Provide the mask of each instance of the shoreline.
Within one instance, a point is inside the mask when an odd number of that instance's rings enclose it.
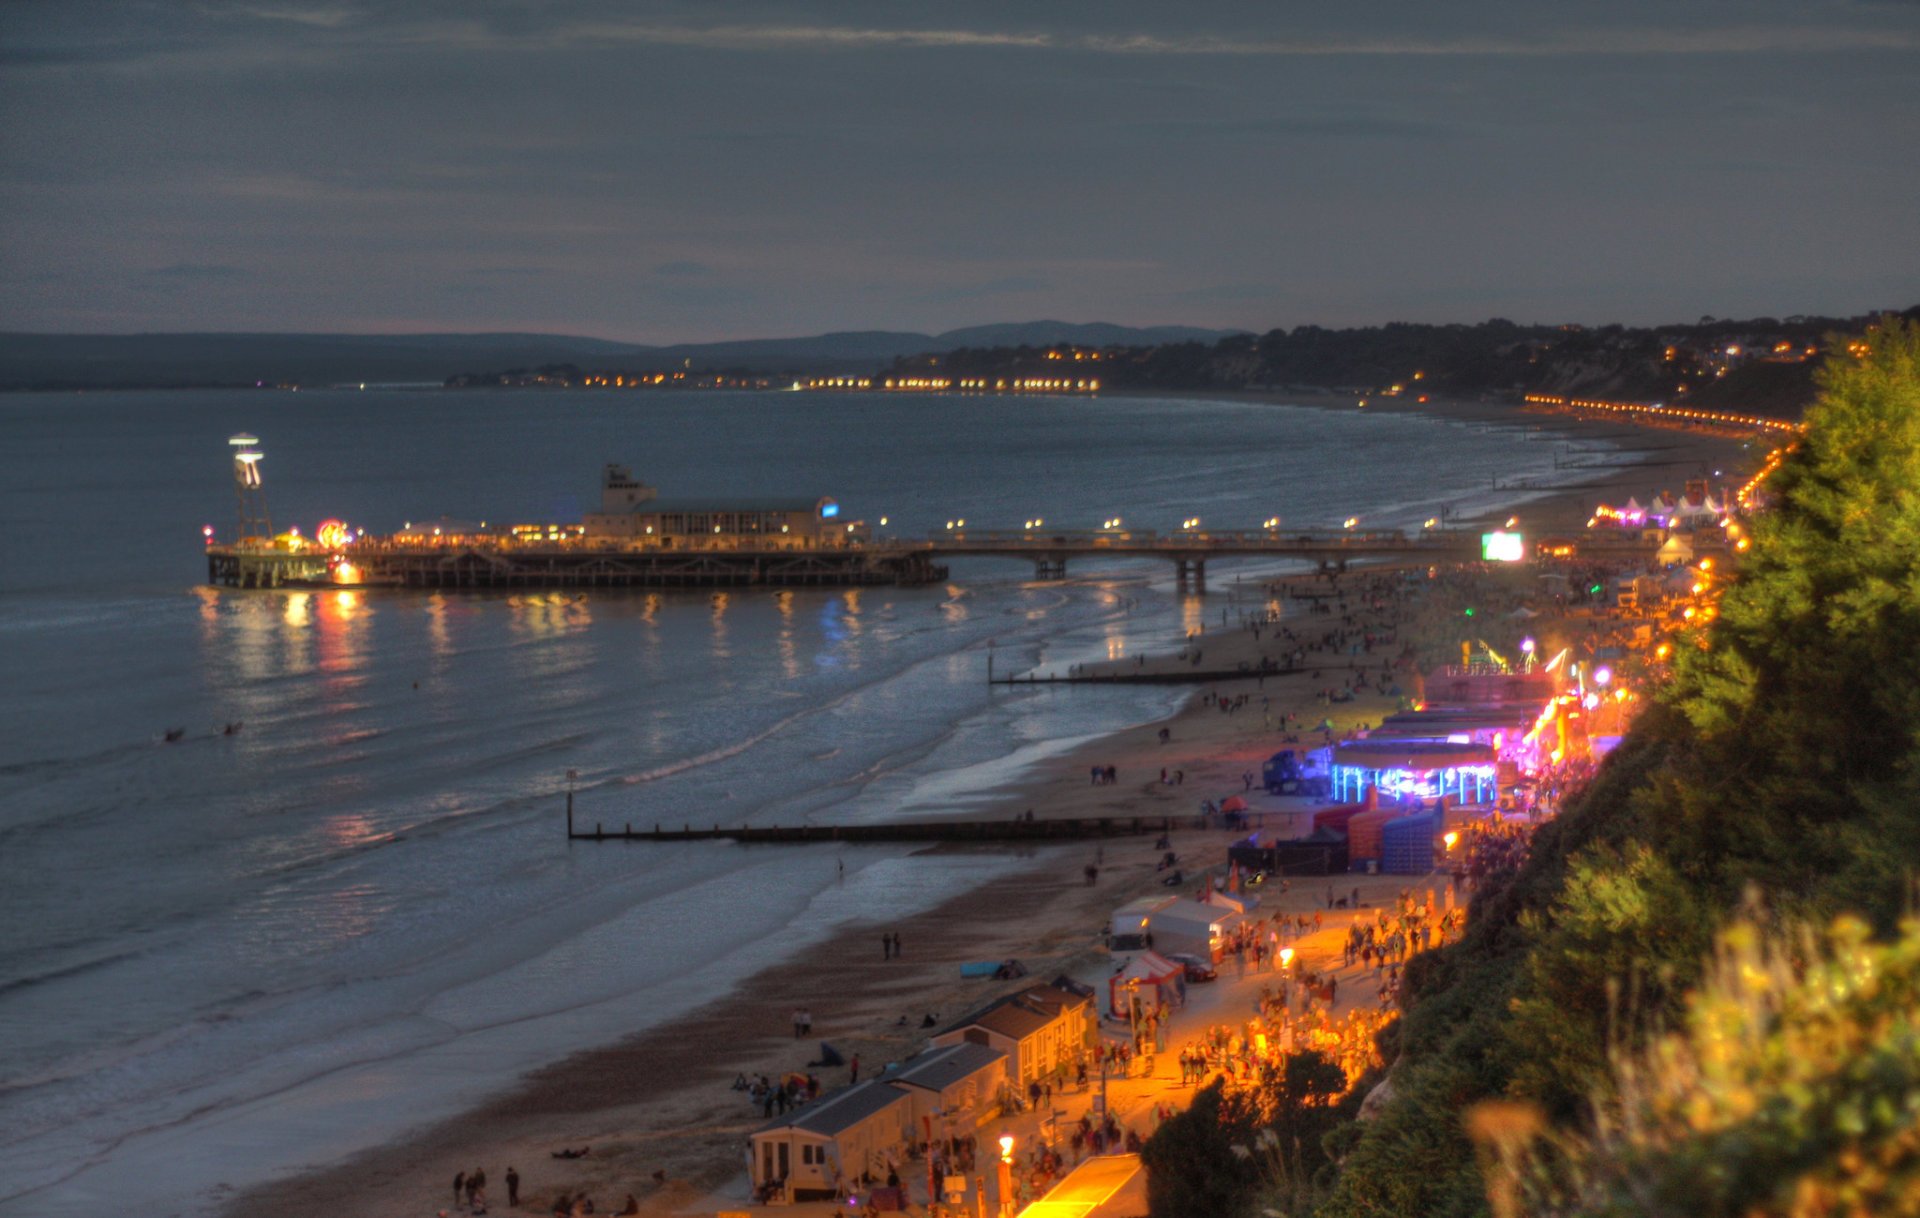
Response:
[[[395,1211],[443,1205],[446,1179],[481,1162],[496,1181],[511,1162],[523,1176],[522,1207],[507,1211],[501,1191],[493,1197],[500,1212],[541,1212],[560,1186],[589,1190],[610,1208],[627,1192],[641,1194],[646,1213],[680,1213],[740,1174],[743,1134],[760,1120],[727,1085],[733,1076],[801,1067],[786,1015],[802,1005],[816,1010],[814,1040],[831,1040],[873,1066],[906,1055],[920,1039],[922,1014],[949,1017],[1016,986],[959,979],[957,962],[1013,956],[1028,962],[1035,979],[1102,966],[1105,956],[1086,935],[1129,895],[1158,890],[1150,842],[1138,840],[1010,850],[1030,863],[915,916],[844,925],[802,957],[760,971],[694,1012],[610,1045],[584,1049],[524,1075],[481,1103],[339,1163],[284,1174],[227,1199],[220,1212],[234,1217]],[[1201,714],[1203,691],[1196,689],[1172,716],[1092,740],[1036,763],[1022,778],[981,795],[969,818],[1019,815],[1029,807],[1069,815],[1161,815],[1240,788],[1239,776],[1276,747],[1248,717]],[[1515,489],[1525,519],[1583,522],[1593,498],[1651,492],[1666,468],[1732,461],[1738,442],[1694,433],[1666,432],[1674,444],[1620,445],[1641,460],[1596,468],[1596,476],[1546,488]],[[1651,440],[1660,429],[1577,419],[1482,403],[1393,404],[1392,411],[1474,423],[1539,422],[1557,435],[1593,437],[1596,430]],[[1209,683],[1236,693],[1257,690],[1285,710],[1315,705],[1307,680],[1250,675]],[[1324,710],[1340,729],[1381,716],[1390,702],[1369,697]],[[903,934],[908,963],[879,961],[872,940],[895,927]],[[1119,763],[1121,783],[1096,789],[1085,785],[1086,766]],[[551,1148],[594,1144],[596,1157],[554,1169]],[[1192,394],[1318,408],[1302,395]],[[1151,781],[1156,760],[1186,770],[1191,788]],[[1097,850],[1103,852],[1102,880],[1088,888],[1077,873]],[[845,1081],[845,1071],[821,1071],[828,1089]],[[1156,743],[1162,726],[1175,731],[1174,747]],[[1202,840],[1196,831],[1175,842],[1185,850]],[[663,1187],[648,1180],[656,1169],[668,1175]],[[1672,451],[1673,461],[1644,459]]]

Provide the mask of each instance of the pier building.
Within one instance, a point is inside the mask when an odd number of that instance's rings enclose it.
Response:
[[[825,542],[840,543],[864,535],[860,523],[842,520],[840,506],[832,497],[755,497],[740,499],[659,499],[655,489],[633,477],[628,466],[608,463],[603,472],[600,510],[583,516],[584,536],[589,543],[607,541],[665,548],[699,548],[748,542],[778,550],[816,547]]]

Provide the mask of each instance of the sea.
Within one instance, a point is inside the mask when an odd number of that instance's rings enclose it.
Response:
[[[340,390],[0,395],[0,1196],[0,1214],[59,1215],[136,1205],[143,1216],[211,1214],[237,1190],[341,1159],[470,1106],[532,1068],[690,1012],[846,925],[931,906],[1017,864],[995,855],[914,857],[905,847],[744,850],[725,844],[569,844],[563,830],[569,790],[581,825],[846,823],[966,811],[1089,738],[1168,715],[1186,691],[1157,687],[988,687],[987,672],[1044,672],[1176,646],[1197,623],[1267,607],[1263,585],[1285,564],[1212,562],[1205,596],[1180,590],[1165,562],[1074,562],[1065,581],[1037,582],[1025,562],[967,559],[934,587],[772,591],[433,593],[392,590],[236,591],[206,587],[202,529],[235,532],[228,436],[259,436],[267,502],[277,530],[336,518],[378,533],[441,516],[500,524],[575,520],[595,503],[602,464],[620,461],[669,496],[829,495],[876,531],[901,537],[1044,520],[1047,528],[1258,526],[1412,526],[1446,508],[1469,514],[1526,498],[1556,480],[1553,438],[1526,425],[1220,400],[721,392]]]

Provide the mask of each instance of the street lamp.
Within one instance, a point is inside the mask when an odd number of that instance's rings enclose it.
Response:
[[[998,1182],[1001,1215],[1010,1215],[1012,1210],[1012,1170],[1014,1139],[1012,1134],[1002,1134],[999,1139],[1000,1152]]]

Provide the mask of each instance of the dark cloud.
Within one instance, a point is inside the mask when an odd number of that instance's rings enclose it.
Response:
[[[406,0],[198,0],[193,4],[17,0],[0,9],[0,260],[10,325],[35,328],[560,329],[649,342],[876,327],[938,331],[1000,313],[1247,327],[1507,316],[1604,321],[1751,313],[1846,312],[1887,304],[1888,281],[1920,282],[1920,251],[1857,236],[1905,231],[1920,182],[1920,9],[1911,4],[1738,0],[1553,5],[1507,0],[1314,6],[1227,2],[1197,8],[1136,0],[909,7],[881,0]]]
[[[188,281],[223,281],[247,278],[250,273],[237,266],[222,264],[178,263],[146,271],[146,276],[156,279]]]
[[[1010,275],[980,282],[956,285],[925,293],[921,298],[930,303],[943,303],[1029,295],[1050,291],[1053,285],[1046,279],[1029,275]]]

